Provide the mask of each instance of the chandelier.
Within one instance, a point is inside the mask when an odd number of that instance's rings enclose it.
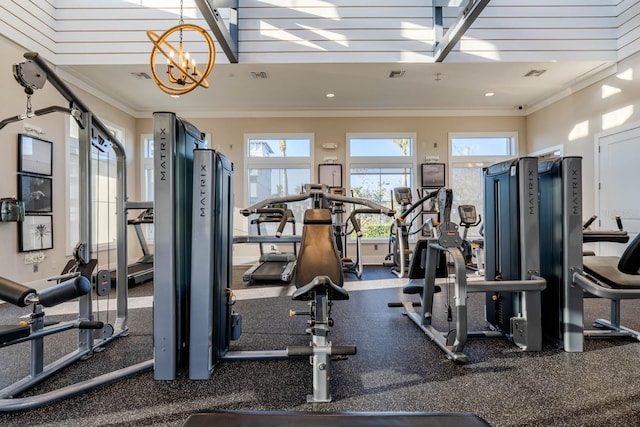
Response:
[[[198,87],[208,88],[209,84],[206,79],[212,70],[215,62],[216,51],[212,38],[203,28],[193,24],[185,24],[183,17],[183,0],[180,0],[180,19],[179,24],[169,29],[160,35],[152,31],[146,31],[147,36],[154,45],[151,54],[150,62],[152,74],[156,85],[164,92],[173,96],[177,96],[188,93]],[[199,68],[195,58],[184,48],[183,35],[190,32],[194,33],[205,41],[207,48],[207,61],[204,67]],[[166,69],[164,64],[166,59]]]

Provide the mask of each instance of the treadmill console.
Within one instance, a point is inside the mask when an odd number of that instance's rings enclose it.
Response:
[[[412,201],[412,196],[410,187],[396,187],[393,191],[396,201],[402,206],[406,206],[410,205]]]
[[[461,223],[470,225],[477,223],[477,213],[475,205],[459,205],[458,210],[460,218]]]

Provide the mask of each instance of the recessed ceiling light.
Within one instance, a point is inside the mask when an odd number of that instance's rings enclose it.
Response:
[[[495,95],[495,93],[493,92],[487,92],[486,94],[485,92],[485,97],[491,97]]]
[[[327,93],[326,96],[327,98],[331,98],[335,97],[335,94],[333,93]]]

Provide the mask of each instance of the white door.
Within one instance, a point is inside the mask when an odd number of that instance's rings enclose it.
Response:
[[[597,136],[596,141],[599,147],[599,154],[596,158],[598,163],[596,178],[599,182],[597,213],[600,223],[598,229],[603,230],[617,230],[615,219],[616,214],[621,217],[623,226],[632,240],[640,231],[640,178],[640,123],[632,127],[612,133],[604,134]],[[620,255],[627,245],[604,243],[597,248],[597,255]]]

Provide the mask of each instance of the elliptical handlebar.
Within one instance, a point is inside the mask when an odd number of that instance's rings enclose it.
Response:
[[[430,199],[435,197],[438,195],[439,189],[438,189],[427,194],[421,198],[413,204],[398,217],[401,221],[405,219],[407,217],[416,209],[421,206],[425,202]]]

